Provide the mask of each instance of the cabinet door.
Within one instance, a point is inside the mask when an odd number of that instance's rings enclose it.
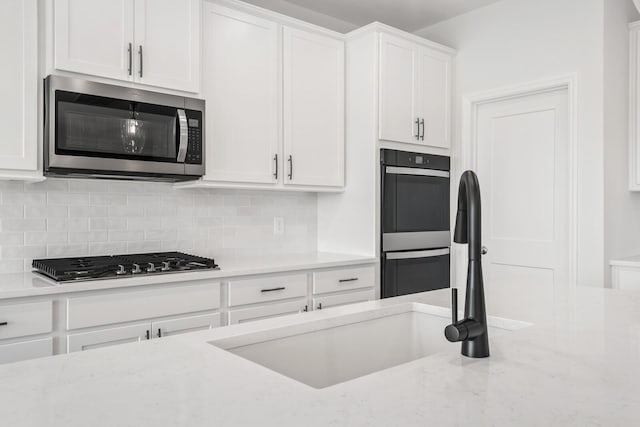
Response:
[[[314,310],[318,310],[333,307],[363,302],[375,300],[375,290],[371,288],[371,290],[347,293],[343,294],[320,297],[313,298],[313,304]]]
[[[291,314],[301,313],[308,310],[306,303],[306,300],[300,300],[298,301],[294,301],[269,305],[236,310],[232,310],[228,313],[229,317],[229,325],[236,324],[283,316]]]
[[[0,364],[5,363],[9,363],[53,355],[53,341],[51,337],[43,339],[19,342],[18,343],[6,344],[0,345]]]
[[[152,323],[152,334],[154,338],[159,338],[172,335],[214,328],[221,325],[219,312],[214,314],[210,314],[185,317],[175,319],[156,321]]]
[[[55,68],[69,71],[122,80],[131,80],[133,76],[132,64],[129,47],[133,56],[134,42],[133,20],[134,14],[133,0],[56,0],[54,4],[55,24]]]
[[[67,352],[82,351],[133,342],[137,342],[151,338],[151,326],[150,322],[122,327],[112,328],[89,332],[73,334],[67,335]]]
[[[411,143],[419,143],[418,130],[418,122],[417,99],[418,93],[417,76],[417,70],[419,46],[408,41],[386,34],[380,34],[379,124],[379,139],[384,140]]]
[[[0,154],[0,169],[19,170],[37,170],[37,131],[38,127],[37,92],[38,83],[37,68],[37,48],[38,26],[37,0],[3,0],[0,4],[0,49],[3,59],[3,65],[0,69],[0,119],[3,133]]]
[[[135,0],[135,77],[138,82],[150,85],[192,92],[199,92],[200,69],[200,0]]]
[[[344,186],[344,45],[343,41],[299,30],[284,28],[283,37],[284,125],[285,183],[290,184],[321,186]]]
[[[281,88],[279,80],[279,66],[278,27],[276,23],[205,2],[203,25],[203,93],[207,103],[206,124],[206,180],[215,181],[260,183],[276,183],[276,164],[280,146],[279,127],[279,95]]]
[[[423,47],[420,51],[419,72],[419,100],[418,115],[424,122],[421,127],[420,143],[425,145],[446,148],[450,148],[451,82],[451,71],[452,59],[449,55]]]

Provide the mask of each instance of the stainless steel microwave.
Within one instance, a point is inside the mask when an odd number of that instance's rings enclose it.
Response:
[[[48,176],[60,176],[90,178],[107,178],[167,181],[173,182],[197,179],[205,173],[204,120],[205,100],[183,97],[59,76],[50,76],[45,79],[44,173]]]

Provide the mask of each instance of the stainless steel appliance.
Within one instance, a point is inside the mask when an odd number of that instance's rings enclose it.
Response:
[[[45,81],[44,173],[48,176],[135,179],[168,181],[172,182],[197,179],[205,173],[204,140],[204,100],[194,99],[171,95],[59,76],[49,76]]]
[[[381,150],[382,170],[381,187],[381,247],[382,253],[381,296],[384,298],[450,287],[450,249],[451,243],[450,220],[450,157],[391,150]]]
[[[59,283],[73,282],[150,275],[218,269],[218,266],[213,259],[205,258],[178,252],[162,252],[158,253],[148,253],[123,255],[44,259],[33,260],[32,265],[34,271],[50,278]]]

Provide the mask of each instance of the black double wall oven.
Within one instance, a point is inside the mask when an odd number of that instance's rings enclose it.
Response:
[[[445,288],[450,287],[450,248],[451,244],[450,223],[450,157],[383,149],[381,153],[381,251],[381,297],[385,298]]]

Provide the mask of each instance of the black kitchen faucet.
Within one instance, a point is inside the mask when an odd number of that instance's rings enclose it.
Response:
[[[452,323],[445,328],[445,336],[451,342],[462,342],[462,348],[461,353],[465,356],[473,358],[483,358],[489,356],[488,328],[487,324],[481,258],[486,251],[482,246],[481,239],[481,202],[479,182],[476,174],[470,170],[463,173],[460,183],[458,195],[458,205],[454,236],[454,242],[468,245],[468,267],[464,319],[457,321],[457,289],[452,287]]]

